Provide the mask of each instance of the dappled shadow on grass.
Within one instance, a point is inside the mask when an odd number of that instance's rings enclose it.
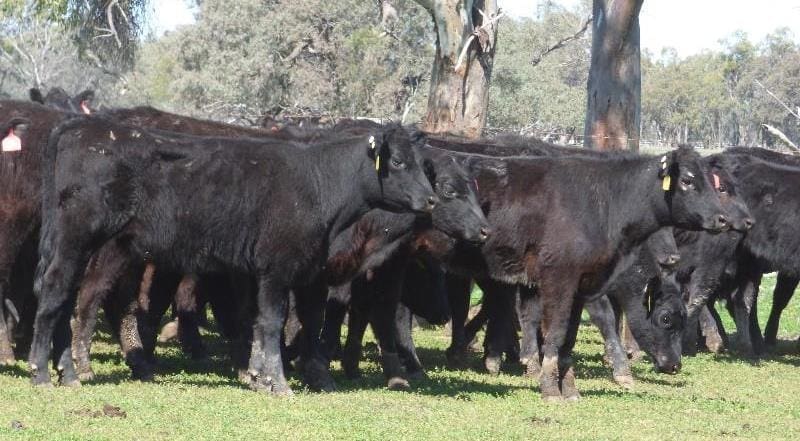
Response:
[[[12,365],[0,365],[0,375],[8,375],[20,377],[30,377],[30,372],[27,368],[25,363],[18,362]]]

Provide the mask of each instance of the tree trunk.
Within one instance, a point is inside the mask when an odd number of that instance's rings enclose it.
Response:
[[[593,0],[593,28],[591,62],[587,90],[587,109],[584,143],[586,147],[602,150],[625,149],[638,150],[639,146],[641,99],[641,81],[639,15],[643,0]]]
[[[481,135],[487,119],[488,93],[495,50],[497,31],[497,22],[486,23],[498,14],[497,0],[415,0],[430,12],[433,18],[437,37],[435,58],[432,70],[431,86],[426,117],[423,123],[423,130],[432,133],[449,133],[473,138]],[[467,43],[468,48],[457,70],[458,59]],[[484,11],[485,16],[478,11]]]

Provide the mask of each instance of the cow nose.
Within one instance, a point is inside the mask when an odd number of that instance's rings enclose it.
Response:
[[[755,222],[754,219],[750,218],[745,218],[743,222],[744,222],[744,228],[747,230],[751,229],[753,226]]]
[[[492,230],[488,227],[481,227],[479,233],[479,237],[482,242],[486,241],[490,235]]]
[[[720,230],[725,230],[729,228],[729,222],[727,218],[723,215],[719,214],[716,218],[714,228]]]
[[[430,195],[432,196],[429,196],[426,202],[428,210],[432,210],[436,205],[439,201],[437,197],[434,195]]]

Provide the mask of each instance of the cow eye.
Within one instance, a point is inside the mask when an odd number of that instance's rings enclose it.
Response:
[[[393,168],[402,169],[406,167],[406,164],[402,161],[396,158],[392,158],[390,162]]]
[[[667,314],[666,314],[661,317],[661,322],[664,326],[668,328],[671,327],[672,323],[672,321],[671,317]]]
[[[450,198],[454,198],[458,195],[456,191],[451,185],[447,184],[443,184],[442,186],[441,184],[442,193],[445,197]]]
[[[685,177],[683,178],[681,178],[681,185],[686,187],[688,188],[692,188],[694,185],[693,181],[691,178]]]
[[[728,193],[728,189],[727,188],[724,184],[720,184],[718,190],[721,193]]]

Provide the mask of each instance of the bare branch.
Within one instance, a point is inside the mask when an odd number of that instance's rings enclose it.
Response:
[[[800,109],[797,113],[792,109],[773,93],[756,78],[754,81],[756,85],[760,86],[762,88],[773,98],[787,110],[791,114],[800,120]]]
[[[792,149],[794,154],[796,155],[800,154],[800,148],[794,143],[781,131],[775,127],[767,124],[762,124],[762,128],[763,127],[771,134],[775,136],[781,140],[785,144]]]
[[[491,32],[491,29],[497,21],[505,15],[505,12],[501,10],[497,14],[490,17],[486,16],[483,11],[479,10],[479,12],[483,18],[484,23],[479,27],[475,29],[465,43],[457,60],[454,71],[458,71],[474,39],[479,38],[482,43]]]
[[[106,15],[108,26],[109,26],[108,30],[115,40],[117,44],[118,48],[122,48],[122,43],[120,39],[114,23],[113,8],[115,5],[121,10],[118,4],[118,0],[111,0],[108,4],[106,8]],[[126,19],[127,22],[127,16]]]
[[[533,57],[531,63],[534,66],[538,65],[542,60],[546,56],[552,52],[563,47],[568,43],[582,37],[586,32],[594,17],[590,14],[583,22],[580,28],[575,33],[560,40],[539,54]]]

